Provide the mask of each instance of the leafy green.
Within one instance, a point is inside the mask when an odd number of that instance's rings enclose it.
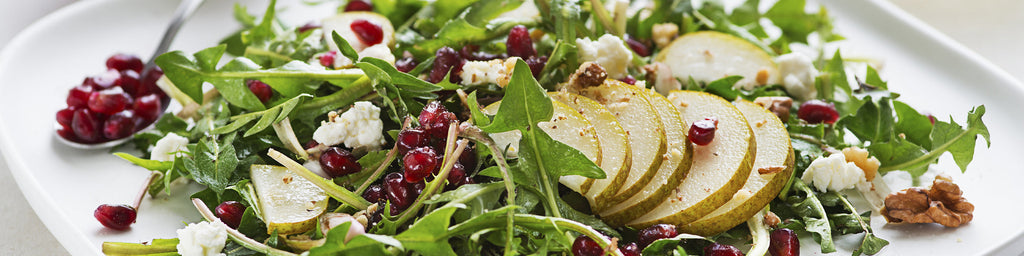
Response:
[[[251,112],[231,117],[231,121],[228,125],[217,127],[211,131],[215,134],[224,134],[236,131],[255,120],[259,119],[254,125],[245,132],[243,136],[247,137],[262,131],[269,127],[274,123],[282,122],[305,98],[312,98],[313,95],[303,94],[295,97],[283,103],[262,111]]]
[[[194,158],[186,158],[184,162],[186,168],[197,183],[207,186],[219,195],[229,186],[233,184],[231,179],[238,164],[238,158],[236,157],[234,148],[230,143],[220,144],[215,140],[208,138],[204,138],[199,141],[193,154]]]
[[[423,105],[419,100],[429,100],[438,97],[433,92],[440,90],[441,87],[419,79],[408,74],[397,70],[394,66],[382,60],[370,57],[368,57],[357,63],[355,65],[368,75],[375,91],[383,98],[388,99],[383,101],[390,111],[386,111],[391,120],[397,123],[401,123],[402,118],[410,113],[419,112]]]
[[[666,238],[655,240],[642,250],[642,255],[671,255],[671,253],[682,249],[680,246],[685,240],[701,240],[710,241],[707,238],[695,235],[687,234],[680,234],[671,238]],[[687,255],[684,249],[682,255]]]
[[[385,255],[389,254],[385,247],[388,246],[402,248],[402,243],[388,236],[369,234],[358,235],[347,242],[344,242],[352,222],[348,222],[337,226],[328,231],[324,245],[313,248],[309,250],[309,255]]]
[[[828,35],[823,35],[823,40],[830,41],[841,39],[842,37],[831,33],[832,29],[831,19],[823,8],[817,13],[805,13],[806,0],[779,0],[774,6],[764,13],[764,16],[781,29],[786,41],[793,42],[807,43],[807,38],[810,33],[817,31],[829,31]]]
[[[821,202],[810,187],[800,179],[792,179],[790,187],[789,193],[785,195],[780,195],[790,210],[794,212],[800,217],[800,225],[791,227],[801,229],[811,233],[815,241],[819,243],[821,248],[821,253],[828,253],[836,251],[832,238],[832,233],[828,216]]]
[[[930,149],[926,149],[907,140],[899,137],[889,143],[872,144],[868,148],[882,163],[879,171],[884,172],[894,170],[906,170],[916,177],[924,173],[928,164],[934,163],[943,153],[948,152],[953,156],[954,160],[963,172],[973,158],[975,143],[979,135],[986,139],[986,146],[990,145],[989,132],[982,120],[986,108],[982,105],[971,110],[967,117],[967,128],[962,127],[951,118],[949,122],[936,120],[930,134],[932,146]]]
[[[396,239],[402,241],[402,245],[409,249],[420,253],[424,255],[456,255],[452,249],[451,245],[447,243],[447,232],[452,214],[459,208],[453,207],[443,207],[428,213],[415,223],[407,230],[395,236]]]

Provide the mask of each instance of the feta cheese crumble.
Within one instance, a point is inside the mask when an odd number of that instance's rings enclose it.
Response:
[[[329,120],[322,122],[321,126],[314,132],[313,137],[318,143],[331,146],[343,143],[350,148],[365,148],[374,149],[378,148],[384,144],[385,140],[383,136],[383,123],[380,118],[380,109],[367,101],[355,102],[354,106],[339,116],[333,112],[329,113]]]
[[[358,53],[360,59],[367,57],[371,57],[383,60],[388,63],[394,65],[396,58],[392,53],[390,48],[384,44],[377,44],[372,46],[365,49]]]
[[[512,71],[518,58],[514,57],[504,60],[498,59],[487,61],[467,61],[463,66],[460,76],[464,85],[473,85],[496,84],[502,87],[508,84]]]
[[[779,69],[780,75],[783,78],[782,83],[787,92],[799,100],[807,100],[815,98],[817,94],[815,86],[815,79],[818,75],[818,71],[814,67],[812,59],[806,55],[794,52],[794,53],[785,54],[780,56],[776,59]]]
[[[176,157],[185,155],[184,152],[188,152],[187,144],[190,143],[188,139],[173,133],[168,133],[167,135],[156,142],[150,156],[150,160],[167,161],[173,161]]]
[[[223,225],[218,225],[204,221],[187,225],[186,227],[176,231],[179,239],[179,243],[176,247],[179,254],[183,256],[204,256],[225,255],[221,252],[225,246],[227,238],[227,232]]]
[[[835,191],[839,191],[860,186],[871,186],[866,180],[864,171],[851,162],[847,162],[843,154],[836,153],[828,156],[815,159],[808,167],[801,178],[805,183],[812,184],[820,191],[825,192],[829,190]]]
[[[625,77],[627,74],[627,69],[633,58],[632,53],[625,45],[621,38],[615,36],[610,34],[605,34],[596,41],[584,38],[575,39],[579,49],[579,54],[581,62],[594,62],[605,68],[609,78],[618,79]]]

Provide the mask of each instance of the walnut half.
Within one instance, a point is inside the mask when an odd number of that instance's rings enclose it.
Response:
[[[914,188],[905,189],[899,192],[888,195],[884,201],[885,207],[880,211],[889,223],[937,223],[947,227],[957,227],[972,221],[974,206],[962,197],[962,192],[957,184],[953,184],[949,176],[941,175],[936,177],[930,189]]]

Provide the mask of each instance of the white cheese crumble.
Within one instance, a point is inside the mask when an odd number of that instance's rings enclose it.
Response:
[[[367,101],[355,102],[354,106],[339,116],[330,118],[330,120],[322,122],[321,126],[314,132],[313,137],[318,143],[331,146],[343,143],[350,148],[362,148],[375,149],[381,147],[385,142],[382,131],[383,124],[380,118],[380,109]]]
[[[579,48],[579,54],[581,62],[594,62],[605,68],[609,78],[618,79],[625,77],[627,74],[627,69],[633,58],[632,53],[625,45],[621,38],[615,36],[610,34],[605,34],[596,41],[584,38],[575,39]]]
[[[203,256],[224,255],[222,251],[226,243],[227,237],[227,232],[223,225],[218,225],[204,221],[204,222],[189,224],[185,227],[176,231],[179,239],[179,243],[176,247],[179,254],[183,256]]]
[[[661,24],[656,24],[651,28],[652,30],[651,32],[652,38],[658,48],[663,48],[669,45],[673,39],[674,39],[678,36],[679,28],[676,24],[672,23],[663,23]]]
[[[820,191],[825,192],[829,190],[835,191],[839,191],[860,186],[871,186],[867,182],[863,171],[852,162],[847,162],[843,154],[836,153],[825,157],[818,158],[811,162],[801,178],[806,183],[812,184]]]
[[[188,152],[187,144],[190,143],[188,139],[173,133],[168,133],[167,135],[156,142],[152,150],[150,158],[151,160],[166,161],[173,161],[176,157],[185,155],[184,152]]]
[[[365,49],[358,53],[360,59],[367,57],[371,57],[383,60],[387,62],[393,66],[397,58],[392,54],[391,49],[387,45],[383,44],[377,44],[372,46]]]
[[[488,61],[467,61],[463,66],[460,76],[464,85],[473,85],[496,84],[503,87],[508,83],[517,58],[513,57],[506,60],[497,59]]]
[[[779,69],[780,75],[783,78],[782,83],[787,92],[799,100],[807,100],[815,98],[817,94],[815,86],[815,79],[818,75],[818,71],[814,67],[812,59],[806,55],[794,52],[794,53],[785,54],[780,56],[776,59]]]

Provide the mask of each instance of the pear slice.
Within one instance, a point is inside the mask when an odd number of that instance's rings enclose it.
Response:
[[[654,108],[648,100],[644,89],[615,80],[607,79],[600,85],[581,88],[566,88],[570,91],[591,99],[601,104],[614,115],[628,136],[631,146],[631,164],[626,181],[620,187],[616,195],[608,198],[600,198],[590,207],[600,210],[624,201],[643,189],[650,182],[660,166],[664,155],[667,149],[664,129]]]
[[[537,125],[552,138],[578,150],[594,163],[600,163],[602,156],[602,149],[600,145],[598,135],[593,125],[575,110],[560,102],[552,100],[553,111],[551,121],[541,122]],[[518,130],[500,133],[489,134],[499,147],[507,148],[509,155],[517,156],[521,134]],[[581,176],[571,175],[560,177],[559,182],[571,189],[583,194],[583,186],[587,179]],[[494,115],[500,106],[501,100],[484,108],[482,112],[489,115]]]
[[[606,173],[606,179],[586,179],[581,186],[581,192],[591,205],[595,205],[598,198],[607,198],[615,195],[626,180],[632,162],[630,158],[631,150],[628,137],[612,113],[596,102],[580,95],[567,92],[549,92],[548,95],[554,100],[561,102],[577,111],[593,125],[598,136],[602,155],[599,165]],[[562,181],[563,185],[569,182]]]
[[[339,50],[334,40],[331,32],[335,31],[350,44],[356,52],[360,52],[364,49],[371,46],[363,43],[351,28],[351,23],[361,19],[380,26],[383,33],[383,38],[381,43],[391,47],[394,43],[394,30],[393,26],[388,18],[379,14],[372,12],[359,11],[355,12],[345,12],[326,18],[321,21],[328,48],[335,51]]]
[[[743,187],[727,203],[705,216],[693,222],[679,228],[682,232],[706,236],[721,233],[743,222],[751,217],[776,197],[789,180],[794,169],[794,154],[788,132],[778,117],[763,107],[752,102],[740,99],[732,103],[744,114],[753,132],[757,146],[757,151],[752,170]]]
[[[599,214],[610,221],[612,225],[622,225],[630,216],[635,217],[637,212],[647,212],[663,201],[682,181],[689,171],[692,161],[692,148],[687,138],[687,132],[689,127],[685,125],[687,123],[669,100],[656,92],[651,90],[645,90],[647,98],[655,110],[665,130],[667,150],[663,157],[663,161],[651,181],[640,191],[620,203],[605,209]]]
[[[728,34],[712,31],[703,31],[686,34],[676,39],[656,56],[654,60],[668,65],[675,77],[681,79],[685,82],[691,77],[697,82],[710,82],[727,76],[738,75],[744,77],[733,86],[749,89],[759,85],[772,84],[777,84],[781,80],[777,65],[769,54],[760,48],[745,40]]]
[[[698,219],[724,204],[742,187],[750,173],[756,152],[756,146],[753,134],[745,118],[739,110],[729,102],[718,96],[702,92],[688,91],[671,91],[667,98],[678,108],[684,120],[691,122],[708,117],[715,117],[719,121],[713,141],[704,146],[694,146],[692,167],[686,177],[679,186],[673,189],[670,195],[652,210],[631,220],[627,225],[639,228],[661,223],[674,224],[678,227]]]
[[[268,235],[276,230],[279,235],[302,233],[315,228],[318,218],[327,208],[328,198],[326,193],[311,182],[293,173],[284,167],[267,165],[251,165],[250,170],[251,179],[255,189],[263,216],[262,217],[267,225]]]

